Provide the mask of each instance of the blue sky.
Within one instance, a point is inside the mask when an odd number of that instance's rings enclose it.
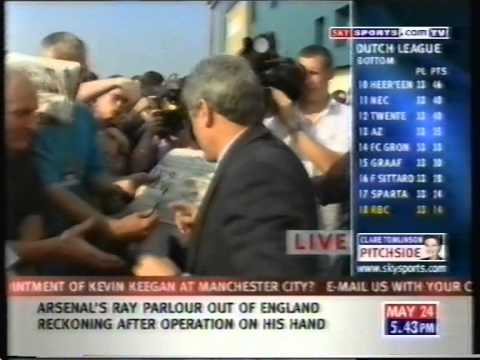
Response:
[[[207,56],[209,51],[209,8],[204,1],[168,1],[157,2],[125,1],[103,2],[49,2],[38,1],[34,2],[10,2],[6,3],[6,50],[35,55],[39,53],[41,38],[55,31],[69,31],[83,39],[89,48],[89,57],[92,69],[101,77],[117,74],[131,76],[155,69],[165,75],[176,72],[182,75],[188,73],[199,60]]]

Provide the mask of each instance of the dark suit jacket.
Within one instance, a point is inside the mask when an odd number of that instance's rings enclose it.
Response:
[[[276,138],[264,127],[260,125],[249,129],[235,142],[221,161],[200,208],[196,226],[193,231],[192,244],[188,254],[187,271],[193,274],[208,276],[292,277],[314,276],[316,260],[314,256],[286,255],[286,229],[300,229],[313,230],[318,228],[315,196],[311,182],[302,164],[294,153],[282,142]]]

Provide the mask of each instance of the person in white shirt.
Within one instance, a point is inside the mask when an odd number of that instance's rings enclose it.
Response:
[[[328,92],[328,85],[334,74],[332,56],[327,48],[317,45],[311,45],[302,49],[299,53],[299,63],[303,65],[306,71],[306,77],[302,97],[295,103],[281,91],[277,89],[272,89],[272,96],[277,106],[277,112],[276,116],[264,119],[264,124],[278,137],[285,141],[297,154],[302,160],[311,177],[325,174],[350,151],[351,143],[352,111],[350,106],[335,101]],[[340,204],[331,204],[319,208],[321,229],[330,230],[337,229],[342,221],[342,212]]]

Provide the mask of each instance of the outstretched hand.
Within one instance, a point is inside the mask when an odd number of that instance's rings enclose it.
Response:
[[[105,271],[116,271],[124,269],[126,267],[126,263],[119,257],[115,255],[107,253],[97,248],[84,239],[84,235],[95,226],[95,222],[92,218],[65,231],[59,238],[59,255],[63,258],[60,260],[70,263],[87,267],[93,269]]]

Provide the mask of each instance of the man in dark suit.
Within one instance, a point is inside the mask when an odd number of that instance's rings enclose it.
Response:
[[[304,167],[293,152],[261,125],[264,115],[264,91],[245,59],[233,56],[221,55],[201,61],[188,78],[182,93],[183,99],[189,111],[193,133],[207,160],[218,162],[216,172],[198,212],[186,208],[178,209],[177,223],[188,244],[187,271],[195,275],[215,276],[286,277],[315,276],[315,257],[286,255],[286,231],[290,229],[301,230],[313,230],[318,228],[314,190]]]

